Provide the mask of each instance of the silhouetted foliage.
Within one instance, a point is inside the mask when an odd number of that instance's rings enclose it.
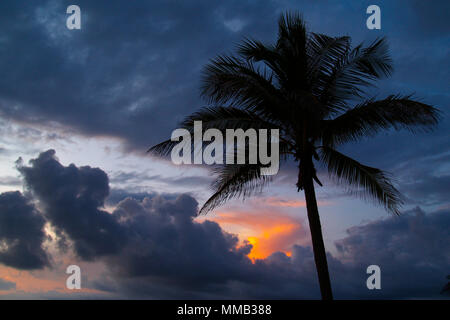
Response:
[[[386,38],[380,38],[367,45],[362,44],[352,47],[349,36],[332,37],[307,31],[302,17],[296,13],[286,13],[280,17],[278,24],[278,40],[271,45],[252,39],[245,39],[237,49],[237,55],[221,55],[210,62],[204,69],[203,76],[202,95],[210,105],[186,118],[181,126],[192,132],[194,121],[202,121],[203,129],[216,128],[224,132],[228,128],[278,128],[280,132],[280,154],[285,158],[292,157],[298,164],[297,189],[305,191],[305,196],[321,290],[323,299],[331,299],[332,295],[313,182],[321,184],[316,175],[315,162],[321,162],[336,181],[350,187],[353,192],[367,199],[373,199],[394,214],[398,214],[401,202],[401,196],[390,180],[388,174],[379,169],[364,165],[338,151],[338,147],[347,142],[354,142],[383,130],[407,128],[413,132],[430,130],[439,121],[438,109],[424,103],[413,100],[411,96],[392,95],[380,100],[367,96],[367,89],[380,79],[391,75],[393,69]],[[225,165],[215,168],[218,178],[213,186],[214,192],[200,210],[199,214],[205,214],[231,198],[250,196],[270,181],[269,177],[260,174],[261,164]],[[148,150],[162,156],[168,155],[176,142],[167,140]]]

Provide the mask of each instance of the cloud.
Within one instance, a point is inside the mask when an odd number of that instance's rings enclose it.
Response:
[[[253,265],[248,255],[252,248],[251,244],[240,244],[237,236],[226,232],[215,222],[207,220],[200,222],[195,221],[198,207],[197,201],[190,195],[167,196],[150,194],[142,199],[126,198],[119,202],[111,214],[100,209],[109,193],[107,176],[101,169],[88,167],[64,166],[57,161],[54,150],[48,150],[30,161],[30,166],[18,165],[29,193],[37,199],[43,216],[75,252],[80,259],[102,261],[111,275],[102,281],[94,280],[90,284],[94,289],[123,291],[131,296],[160,297],[165,295],[169,297],[210,296],[225,297],[237,288],[238,284],[262,286],[263,280],[285,254],[281,253]]]
[[[92,168],[88,166],[78,167],[72,164],[66,167],[60,164],[56,158],[54,150],[49,150],[40,154],[38,158],[30,160],[30,166],[19,165],[18,170],[22,174],[26,187],[39,201],[45,217],[55,229],[55,230],[63,247],[67,238],[73,241],[75,252],[84,259],[93,259],[98,256],[117,253],[119,249],[123,246],[126,239],[125,231],[109,213],[101,209],[109,192],[108,178],[105,172],[98,168]]]
[[[0,80],[0,115],[5,121],[25,124],[24,129],[5,131],[3,135],[37,141],[69,138],[45,135],[34,127],[58,125],[67,132],[77,131],[88,136],[111,136],[120,138],[130,150],[144,151],[150,145],[168,137],[181,118],[203,105],[198,94],[201,67],[212,57],[231,50],[246,35],[269,42],[275,40],[277,15],[284,9],[301,9],[312,30],[333,35],[347,34],[350,29],[355,42],[386,34],[390,40],[396,71],[393,78],[385,81],[374,93],[379,96],[399,92],[416,92],[418,96],[442,109],[446,118],[433,134],[414,136],[406,133],[378,136],[369,143],[365,141],[344,150],[364,163],[392,171],[399,178],[400,188],[410,200],[422,205],[437,205],[448,202],[448,159],[441,152],[449,149],[448,130],[448,36],[447,1],[437,1],[431,5],[417,1],[378,1],[382,11],[382,30],[374,32],[365,28],[365,10],[369,2],[326,1],[322,7],[311,1],[221,1],[177,2],[177,10],[167,1],[140,2],[139,9],[122,1],[95,2],[80,0],[83,24],[80,32],[65,29],[65,6],[57,1],[49,0],[38,2],[0,2],[0,68],[4,76]],[[196,200],[190,195],[162,195],[152,191],[110,190],[108,176],[99,168],[62,166],[51,149],[20,169],[28,189],[38,201],[36,207],[18,192],[1,194],[0,218],[1,262],[19,268],[42,268],[49,264],[49,258],[43,248],[45,222],[53,228],[61,248],[73,249],[80,259],[104,261],[111,270],[107,278],[99,280],[104,290],[116,290],[137,296],[160,297],[319,297],[311,248],[305,243],[291,247],[291,258],[279,251],[252,264],[248,257],[252,245],[238,247],[238,237],[226,232],[218,223],[193,220]],[[403,216],[365,224],[349,230],[348,236],[338,242],[339,256],[329,258],[335,289],[340,297],[403,297],[432,295],[441,271],[448,269],[448,262],[433,244],[449,238],[443,227],[448,226],[444,211],[423,214],[416,210]],[[376,257],[383,268],[383,291],[366,293],[365,285],[365,265],[373,262]],[[154,179],[165,183],[189,186],[208,183],[208,178],[199,177],[167,178],[155,175]],[[271,199],[264,203],[294,208],[302,203]],[[14,217],[20,217],[25,224],[18,228],[1,228],[14,223]],[[113,215],[103,210],[104,204],[118,206]],[[133,182],[133,177],[122,175],[115,182]],[[438,157],[417,163],[423,155]],[[0,147],[0,155],[9,154],[11,150]],[[10,179],[11,185],[17,185],[18,180]]]
[[[191,187],[201,185],[209,185],[213,181],[213,177],[207,176],[208,177],[197,175],[199,176],[165,177],[158,174],[152,175],[144,174],[136,171],[128,172],[118,171],[111,179],[111,183],[118,184],[136,184],[142,183],[142,181],[150,180],[163,183],[169,185],[173,185]]]
[[[119,202],[127,198],[130,198],[138,200],[142,200],[145,198],[150,198],[154,197],[157,193],[143,192],[130,192],[129,190],[119,189],[111,189],[111,191],[109,195],[106,200],[106,204],[113,206],[117,205]]]
[[[410,201],[421,204],[436,204],[440,205],[447,204],[449,199],[448,196],[450,193],[450,175],[436,176],[431,175],[429,176],[423,176],[419,178],[419,180],[409,184],[404,187],[405,190],[410,199]]]
[[[172,282],[187,286],[192,289],[206,284],[223,283],[230,279],[239,280],[250,276],[250,261],[247,256],[250,246],[237,247],[238,238],[223,231],[217,223],[209,221],[199,223],[192,221],[197,212],[197,201],[188,195],[181,195],[174,199],[165,199],[162,195],[140,201],[128,198],[120,202],[113,214],[128,229],[133,231],[133,235],[129,239],[128,246],[118,255],[108,258],[107,265],[119,275],[127,277],[151,277],[153,282]]]
[[[0,186],[20,186],[21,184],[22,183],[20,178],[9,176],[1,176],[0,179]]]
[[[100,209],[109,193],[108,177],[101,169],[86,166],[78,168],[74,165],[64,166],[56,159],[54,150],[48,150],[29,162],[31,166],[19,165],[18,169],[22,175],[28,191],[38,200],[43,215],[63,240],[72,245],[75,252],[81,259],[90,260],[102,258],[115,274],[125,277],[151,277],[166,281],[170,279],[185,283],[202,285],[206,283],[224,282],[228,279],[242,279],[249,275],[249,267],[251,263],[247,256],[250,246],[236,248],[238,238],[222,231],[218,224],[210,221],[198,223],[192,221],[197,212],[197,201],[190,196],[181,194],[175,198],[159,196],[146,197],[141,200],[126,198],[119,203],[112,214]]]
[[[145,297],[188,298],[319,298],[313,254],[310,245],[292,245],[290,257],[281,252],[275,252],[265,258],[250,263],[247,257],[251,247],[236,249],[237,240],[223,232],[217,224],[209,222],[196,223],[187,218],[190,214],[180,214],[186,206],[175,205],[182,200],[165,200],[156,198],[140,202],[133,200],[123,202],[118,210],[127,212],[125,216],[133,215],[145,231],[139,234],[139,239],[147,238],[133,244],[132,249],[123,250],[123,255],[115,256],[106,263],[112,270],[116,290],[126,295]],[[349,229],[346,237],[336,242],[338,252],[335,256],[327,254],[335,296],[339,298],[440,298],[439,293],[450,267],[449,246],[450,212],[443,211],[425,214],[419,208],[402,215],[368,223]],[[382,291],[373,291],[366,289],[366,267],[372,264],[380,265],[382,274]],[[173,215],[172,222],[145,214],[145,210]],[[159,205],[145,203],[156,201]],[[166,206],[175,209],[167,211]],[[159,245],[152,246],[156,241]]]
[[[177,4],[177,11],[165,1],[141,3],[137,11],[135,6],[112,0],[106,4],[80,0],[77,4],[81,7],[82,29],[73,32],[65,27],[66,9],[61,2],[48,0],[38,4],[19,5],[15,3],[1,4],[0,9],[3,27],[1,31],[0,68],[6,76],[0,83],[0,114],[6,118],[38,124],[43,124],[55,121],[89,135],[107,135],[122,138],[132,148],[143,152],[152,144],[166,138],[180,117],[201,105],[198,92],[200,68],[211,57],[239,40],[246,31],[263,35],[268,29],[259,14],[275,18],[274,4],[259,5],[235,0],[213,4],[209,1],[201,1],[195,4],[185,2]],[[239,32],[233,32],[224,23],[235,18],[238,11],[240,16],[245,15],[245,25],[233,23],[234,28],[239,27]],[[34,54],[30,57],[22,53],[32,48]],[[18,64],[21,68],[11,68]]]
[[[16,284],[17,283],[6,280],[0,278],[0,291],[5,290],[9,290],[14,289],[16,288]]]
[[[396,173],[394,169],[400,163],[426,155],[437,155],[450,148],[447,130],[449,123],[448,110],[448,30],[445,12],[448,6],[448,1],[436,1],[432,7],[416,1],[378,1],[382,11],[382,28],[379,32],[365,28],[366,9],[370,2],[328,1],[319,6],[311,1],[273,1],[257,2],[232,0],[219,2],[203,1],[177,3],[177,10],[173,10],[173,4],[166,1],[154,1],[140,4],[138,9],[122,1],[110,1],[106,4],[80,0],[78,4],[82,11],[82,31],[67,30],[65,26],[66,13],[64,5],[57,1],[48,0],[37,3],[1,2],[0,7],[0,69],[5,76],[0,79],[0,116],[8,122],[21,123],[28,127],[10,132],[12,137],[25,137],[31,141],[47,141],[51,139],[32,127],[52,126],[55,122],[66,132],[78,132],[88,136],[110,136],[119,138],[131,150],[142,152],[151,145],[169,137],[170,133],[181,119],[204,104],[199,97],[201,69],[209,60],[219,54],[232,51],[245,35],[271,43],[276,39],[276,21],[280,12],[286,9],[301,10],[311,30],[332,35],[348,34],[350,29],[355,43],[386,34],[390,43],[396,71],[391,79],[383,80],[373,94],[379,97],[398,92],[408,93],[416,92],[417,97],[444,110],[444,119],[434,133],[414,136],[408,132],[382,135],[355,145],[344,147],[344,151],[363,163]],[[189,177],[174,179],[153,175],[155,181],[190,188],[194,185],[210,183],[205,177]],[[439,187],[440,195],[446,194],[445,180],[431,182],[433,188]],[[415,196],[430,185],[425,182],[422,189],[411,195]],[[128,177],[124,175],[117,177],[117,182]]]
[[[293,217],[278,209],[260,209],[257,207],[251,210],[230,211],[226,210],[217,212],[212,218],[207,216],[203,219],[209,219],[218,223],[225,230],[232,233],[237,234],[242,242],[246,241],[253,246],[248,256],[253,259],[264,259],[276,252],[283,252],[288,255],[292,255],[292,249],[294,244],[310,245],[310,239],[309,232],[305,226],[307,224],[297,217]]]
[[[198,209],[197,200],[188,194],[162,195],[150,192],[142,198],[127,197],[119,201],[111,214],[101,209],[109,193],[108,177],[100,168],[64,166],[56,159],[54,150],[49,150],[32,159],[29,166],[21,164],[19,168],[29,192],[38,202],[40,212],[29,205],[19,192],[0,195],[0,208],[19,209],[27,223],[20,228],[2,229],[0,235],[8,240],[14,238],[14,243],[27,243],[28,257],[45,256],[42,247],[44,218],[66,241],[66,252],[72,249],[82,261],[94,261],[103,265],[106,270],[99,276],[89,277],[89,268],[84,270],[88,288],[108,293],[116,298],[250,298],[257,299],[264,298],[281,299],[320,298],[314,260],[307,233],[300,222],[288,216],[267,213],[239,216],[235,214],[219,215],[216,221],[194,219]],[[350,228],[345,237],[336,242],[336,254],[328,253],[328,261],[336,298],[421,298],[438,297],[450,267],[450,211],[444,210],[428,213],[416,208],[399,216],[373,221]],[[260,227],[260,238],[264,240],[264,232],[268,232],[271,249],[259,259],[250,259],[253,246],[251,242],[242,243],[236,234],[225,231],[225,224],[234,222],[243,225]],[[382,290],[376,291],[366,289],[366,267],[373,264],[380,265],[382,274]],[[15,259],[21,257],[21,252],[13,250],[9,256]],[[280,251],[287,242],[290,246],[288,254]],[[2,210],[0,217],[11,219],[11,215]],[[0,226],[13,223],[7,219]],[[4,203],[20,203],[13,207]],[[30,241],[33,233],[37,239]]]
[[[287,9],[302,10],[312,30],[333,34],[346,34],[350,29],[357,38],[372,38],[375,34],[365,28],[365,3],[356,5],[349,2],[329,1],[320,7],[310,1],[289,2],[277,1],[258,2],[231,0],[224,2],[198,1],[194,4],[189,2],[177,3],[177,10],[173,10],[173,4],[166,1],[154,1],[140,4],[138,11],[134,6],[118,1],[110,1],[106,4],[79,0],[82,16],[82,30],[68,30],[65,26],[66,14],[64,5],[57,1],[48,0],[38,3],[21,4],[14,2],[2,3],[0,7],[2,26],[1,34],[0,68],[5,75],[0,81],[0,114],[7,119],[42,125],[57,122],[87,135],[106,135],[121,138],[132,150],[145,151],[148,146],[167,138],[181,118],[204,105],[199,97],[200,73],[201,67],[217,54],[229,52],[245,35],[266,41],[274,41],[276,34],[276,21],[280,12]],[[439,57],[444,64],[443,50],[427,51],[424,40],[432,41],[433,49],[446,48],[445,38],[448,32],[444,8],[448,6],[445,0],[431,6],[421,4],[417,1],[394,3],[382,0],[383,28],[380,32],[388,34],[400,48],[393,53],[400,66],[397,80],[418,79],[410,89],[419,93],[440,75],[436,85],[448,83],[448,76],[434,58]],[[445,96],[431,98],[438,104],[446,104]],[[422,68],[428,77],[421,77],[416,68]],[[404,28],[395,27],[399,20]],[[26,55],[32,49],[33,56]],[[322,19],[325,12],[329,18]],[[415,37],[409,36],[413,29]],[[411,50],[403,50],[405,45]],[[402,52],[400,60],[397,52]],[[446,93],[444,86],[440,92]],[[409,68],[412,62],[415,68]]]
[[[400,216],[376,221],[347,229],[347,237],[336,242],[336,246],[340,255],[339,259],[347,265],[360,270],[371,264],[379,265],[382,273],[382,290],[373,296],[389,298],[437,296],[439,286],[443,285],[450,268],[450,212],[446,210],[425,214],[419,207],[404,213]]]
[[[297,200],[289,200],[281,198],[274,197],[270,197],[263,200],[265,204],[269,205],[270,206],[291,207],[295,208],[298,207],[306,207],[306,205],[305,201]]]
[[[408,198],[408,202],[417,205],[439,205],[444,206],[450,204],[448,195],[450,192],[450,176],[447,172],[450,155],[447,151],[441,154],[432,156],[426,155],[417,159],[406,161],[398,165],[397,170],[399,172],[398,179],[401,190]]]
[[[0,194],[0,263],[20,269],[39,269],[49,265],[49,257],[43,248],[43,244],[46,239],[44,228],[45,221],[39,214],[34,207],[19,191],[14,192],[7,192]]]

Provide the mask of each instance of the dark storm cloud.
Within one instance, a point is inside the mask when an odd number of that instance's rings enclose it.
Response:
[[[197,212],[197,201],[188,195],[181,195],[174,199],[169,199],[159,196],[138,201],[133,199],[124,199],[113,213],[125,226],[135,233],[127,246],[120,255],[113,257],[109,265],[119,273],[128,276],[151,276],[178,282],[184,282],[192,286],[208,283],[221,283],[228,279],[243,279],[249,277],[250,260],[245,256],[249,251],[249,247],[235,249],[238,239],[224,232],[217,223],[206,221],[202,223],[192,221]]]
[[[291,258],[277,251],[267,258],[253,262],[246,256],[251,250],[251,244],[240,244],[236,236],[226,232],[216,223],[208,220],[200,222],[193,219],[197,213],[198,202],[190,195],[159,195],[151,192],[142,197],[127,197],[119,202],[111,214],[101,210],[109,191],[107,175],[99,168],[64,166],[58,162],[52,149],[30,161],[30,166],[19,165],[19,169],[31,194],[39,200],[40,214],[32,208],[18,192],[3,194],[0,198],[0,209],[6,204],[20,203],[0,212],[0,226],[12,224],[11,215],[3,212],[22,212],[20,227],[1,229],[0,236],[4,239],[18,239],[13,243],[27,243],[29,256],[45,256],[40,245],[44,236],[42,232],[43,217],[67,239],[67,248],[71,247],[82,259],[102,261],[108,270],[101,277],[88,280],[87,287],[110,293],[117,297],[164,298],[319,298],[319,293],[312,249],[308,246],[293,246]],[[426,214],[418,208],[399,216],[375,221],[350,228],[346,237],[336,242],[337,255],[327,255],[336,298],[390,298],[437,297],[450,269],[450,212],[442,210]],[[382,272],[382,291],[369,291],[366,287],[366,267],[373,264],[380,265]],[[22,252],[13,251],[16,260]]]
[[[235,249],[236,239],[226,234],[214,223],[196,223],[187,217],[194,213],[195,201],[189,197],[181,197],[174,201],[159,197],[142,201],[128,199],[119,204],[117,212],[139,236],[140,240],[118,255],[106,260],[113,276],[94,285],[122,296],[164,298],[319,298],[319,293],[312,249],[307,246],[293,246],[291,258],[280,251],[252,265],[246,256],[249,248]],[[335,294],[337,298],[411,298],[438,297],[450,268],[450,211],[439,211],[427,214],[418,208],[397,217],[392,217],[350,228],[346,237],[336,242],[338,252],[337,256],[327,255]],[[367,267],[373,263],[381,267],[382,290],[367,290]]]
[[[435,1],[432,5],[418,1],[381,1],[383,27],[381,31],[370,31],[365,28],[365,9],[370,3],[366,1],[356,3],[352,1],[299,1],[294,3],[285,1],[227,1],[154,1],[130,5],[124,1],[78,1],[82,14],[82,30],[68,30],[65,26],[67,1],[42,1],[38,3],[23,1],[3,1],[0,5],[0,69],[4,75],[0,81],[0,113],[6,118],[34,122],[56,121],[75,128],[88,135],[110,135],[124,138],[129,146],[141,150],[166,137],[182,117],[203,105],[198,97],[201,66],[218,54],[231,51],[245,35],[272,42],[276,34],[276,20],[280,12],[287,9],[301,10],[313,30],[335,34],[346,34],[351,31],[358,41],[386,33],[393,39],[394,49],[393,54],[399,73],[388,88],[401,84],[439,105],[446,102],[447,97],[428,96],[428,89],[446,94],[448,55],[447,1]],[[424,39],[428,39],[431,47],[424,47]]]
[[[146,198],[152,198],[159,195],[163,196],[166,199],[176,199],[179,194],[175,193],[161,193],[141,191],[135,191],[116,188],[112,188],[109,195],[106,199],[105,203],[110,206],[116,206],[120,202],[128,198],[140,201],[144,200]]]
[[[285,274],[291,262],[286,262],[286,255],[279,253],[254,265],[247,256],[252,245],[239,246],[237,237],[222,230],[217,223],[209,221],[198,223],[193,220],[197,213],[198,202],[190,195],[160,195],[148,193],[141,199],[128,197],[119,202],[112,215],[100,209],[108,195],[108,180],[106,174],[98,168],[67,166],[60,165],[52,149],[42,153],[27,166],[19,163],[19,169],[29,192],[38,200],[42,215],[58,232],[60,236],[66,237],[68,249],[71,245],[80,258],[88,260],[101,259],[111,274],[91,282],[90,287],[105,291],[117,292],[124,296],[145,297],[221,297],[237,295],[241,290],[250,296],[252,288],[260,287],[258,295],[269,295],[274,288],[277,296],[300,295],[307,296],[318,289],[312,289],[315,280],[310,271],[314,269],[312,256],[306,257],[304,252],[312,253],[309,248],[298,248],[298,268],[290,277]],[[302,283],[310,285],[295,292],[290,290],[292,279],[303,279]]]
[[[369,142],[364,141],[344,150],[364,163],[395,172],[406,195],[422,204],[440,204],[448,199],[448,160],[441,152],[449,150],[448,127],[449,40],[448,1],[377,1],[382,10],[382,31],[370,31],[365,28],[365,9],[371,1],[208,1],[153,1],[129,4],[125,1],[77,1],[82,11],[82,31],[69,31],[65,27],[67,1],[34,1],[0,1],[0,116],[5,119],[40,124],[55,121],[89,135],[109,135],[122,138],[131,149],[144,151],[150,145],[168,137],[177,122],[203,104],[198,97],[200,70],[207,61],[218,54],[233,50],[234,44],[245,36],[272,42],[276,34],[276,20],[280,11],[290,8],[302,10],[312,30],[337,35],[348,34],[358,41],[381,35],[388,35],[396,70],[392,78],[382,83],[373,93],[380,97],[393,93],[412,93],[443,110],[443,120],[435,133],[413,136],[406,132],[378,136]],[[312,252],[309,247],[294,246],[291,257],[277,253],[252,265],[246,255],[250,247],[236,248],[237,239],[212,222],[197,223],[192,220],[197,204],[191,196],[160,195],[150,192],[135,193],[122,190],[109,190],[108,178],[102,170],[88,167],[62,166],[56,159],[53,151],[47,151],[20,169],[27,186],[43,207],[41,215],[20,193],[0,194],[0,244],[7,244],[7,250],[0,250],[0,263],[23,269],[40,268],[48,264],[48,257],[42,249],[44,218],[55,227],[62,245],[71,246],[82,259],[103,259],[110,269],[110,274],[95,284],[100,290],[113,291],[123,296],[197,298],[313,298],[319,296]],[[350,229],[347,237],[337,242],[339,256],[328,256],[336,297],[430,297],[438,293],[450,271],[449,254],[449,212],[442,211],[424,214],[419,209],[404,215],[370,223]],[[382,291],[369,291],[365,288],[366,266],[377,263],[382,269]],[[16,134],[34,139],[45,139],[39,132],[30,129]],[[106,200],[110,205],[120,203],[113,215],[101,209]],[[436,161],[418,164],[415,160],[432,155]],[[17,228],[1,228],[11,225],[18,216],[23,224]],[[170,183],[201,183],[205,181],[183,181],[170,181]]]
[[[67,235],[74,243],[75,252],[84,259],[92,259],[98,256],[116,253],[124,243],[126,237],[123,229],[109,213],[100,209],[109,193],[108,177],[105,172],[98,168],[92,168],[88,166],[78,167],[72,164],[66,167],[60,164],[56,158],[54,150],[49,150],[40,154],[38,158],[30,160],[30,166],[19,165],[18,169],[22,175],[26,186],[39,201],[42,206],[45,217],[56,229],[63,243]]]
[[[0,68],[4,76],[0,82],[0,109],[4,117],[34,122],[57,121],[76,128],[87,134],[107,134],[124,138],[129,144],[144,150],[149,145],[167,136],[172,128],[182,116],[200,106],[198,95],[199,68],[216,53],[228,49],[241,37],[240,33],[232,32],[242,24],[242,30],[263,34],[269,30],[259,15],[274,17],[274,5],[268,2],[261,7],[255,3],[232,0],[213,4],[209,1],[187,2],[155,1],[130,5],[123,1],[77,1],[82,11],[82,31],[68,31],[65,25],[67,1],[44,1],[37,5],[22,1],[1,3],[0,35]]]
[[[7,192],[0,194],[0,263],[12,267],[19,269],[39,269],[49,264],[49,258],[43,248],[43,242],[47,239],[43,230],[45,221],[34,207],[19,191],[15,192]]]
[[[29,192],[39,200],[43,215],[52,226],[73,245],[74,251],[82,258],[88,260],[103,257],[114,273],[126,278],[141,277],[151,277],[163,282],[178,282],[191,287],[223,283],[229,279],[242,280],[254,277],[250,274],[251,264],[247,256],[250,246],[236,248],[238,238],[224,232],[217,223],[206,221],[202,223],[194,223],[193,218],[197,212],[197,201],[189,195],[182,195],[166,197],[148,194],[141,201],[129,197],[119,202],[112,215],[100,209],[109,193],[108,179],[106,174],[98,168],[84,167],[79,168],[72,164],[66,167],[59,163],[53,150],[48,150],[30,161],[30,166],[19,164],[19,169]]]
[[[348,261],[348,265],[361,270],[370,264],[380,265],[382,276],[382,290],[373,292],[373,297],[383,297],[388,298],[437,296],[440,290],[436,289],[445,285],[445,278],[450,270],[450,213],[447,209],[426,214],[419,208],[415,208],[399,217],[393,217],[350,228],[347,232],[349,236],[335,243],[343,261]]]
[[[443,112],[443,119],[434,133],[413,135],[408,132],[398,132],[379,135],[369,140],[343,147],[343,151],[365,164],[394,172],[399,164],[428,155],[437,155],[450,148],[447,129],[450,125],[448,98],[449,68],[449,52],[448,1],[435,1],[431,4],[423,1],[378,1],[382,14],[382,30],[376,31],[365,28],[366,10],[371,1],[244,1],[238,0],[218,1],[154,1],[130,5],[124,1],[78,1],[82,14],[82,30],[68,30],[65,25],[67,1],[42,1],[38,3],[22,1],[4,1],[0,3],[0,69],[4,75],[0,80],[0,116],[4,118],[42,124],[55,121],[88,135],[108,135],[122,138],[128,147],[143,152],[149,146],[166,138],[184,116],[204,105],[199,98],[200,72],[209,59],[221,53],[232,52],[239,41],[247,36],[272,43],[276,36],[276,21],[280,12],[290,9],[302,11],[310,30],[333,35],[351,35],[355,44],[386,35],[390,44],[395,70],[392,78],[381,81],[377,89],[371,90],[370,94],[382,98],[392,93],[414,94],[419,100],[439,107]],[[160,181],[188,186],[205,183],[196,179],[182,178],[178,181]],[[49,139],[31,130],[15,134],[40,139]],[[430,182],[422,181],[423,185],[443,186],[430,176]]]
[[[130,198],[138,200],[142,200],[145,198],[150,198],[154,197],[157,193],[143,192],[131,192],[127,190],[121,189],[111,189],[111,191],[107,199],[106,200],[106,204],[113,206],[117,205],[119,202],[127,198]]]

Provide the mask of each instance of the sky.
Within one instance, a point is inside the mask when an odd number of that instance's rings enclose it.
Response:
[[[319,176],[326,186],[316,189],[334,295],[340,299],[382,299],[446,298],[439,293],[450,273],[450,192],[449,85],[450,3],[446,1],[285,1],[279,0],[173,1],[40,1],[0,1],[0,212],[0,299],[57,298],[134,299],[315,299],[320,297],[303,194],[296,192],[294,164],[285,163],[271,185],[253,198],[231,201],[206,216],[197,217],[197,210],[211,194],[210,185],[215,179],[207,166],[178,166],[145,153],[148,147],[168,138],[183,118],[207,104],[199,95],[202,68],[216,55],[233,52],[242,39],[249,37],[269,43],[276,40],[278,16],[287,10],[302,12],[310,31],[335,36],[350,35],[353,44],[368,43],[377,37],[387,36],[395,72],[373,89],[372,96],[380,98],[393,94],[408,94],[441,110],[443,118],[433,132],[412,135],[409,131],[388,131],[355,144],[345,145],[342,150],[363,163],[392,173],[396,185],[406,198],[401,216],[393,216],[382,208],[352,197],[319,170]],[[81,266],[82,290],[66,289],[66,267],[73,264]],[[369,30],[366,26],[366,7],[376,3],[381,9],[381,30]],[[66,9],[71,3],[81,7],[81,30],[68,30]],[[380,265],[382,290],[367,290],[368,265]]]

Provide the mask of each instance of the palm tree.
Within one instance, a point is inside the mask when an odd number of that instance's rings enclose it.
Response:
[[[358,195],[373,199],[394,214],[398,214],[401,203],[401,196],[391,182],[387,174],[379,169],[364,165],[338,151],[338,147],[344,143],[370,136],[382,130],[406,128],[414,132],[430,130],[438,122],[439,116],[437,108],[412,100],[410,96],[392,95],[380,100],[367,97],[367,90],[376,80],[392,74],[392,63],[385,38],[379,38],[367,46],[360,44],[352,49],[349,36],[333,37],[322,34],[307,32],[304,21],[298,13],[281,14],[278,24],[278,38],[276,43],[268,45],[256,40],[246,39],[238,48],[237,55],[222,55],[211,61],[204,70],[203,77],[202,95],[207,101],[209,106],[189,116],[180,125],[192,133],[194,121],[202,121],[203,129],[216,128],[225,132],[225,129],[278,128],[280,135],[280,155],[284,160],[293,159],[298,165],[297,189],[304,191],[314,254],[322,299],[333,299],[315,192],[314,182],[322,186],[316,174],[315,163],[322,163],[336,181],[344,183]],[[258,164],[226,164],[216,167],[217,179],[213,186],[215,191],[200,210],[199,214],[206,213],[233,197],[248,197],[272,180],[259,172],[263,165]],[[162,157],[169,154],[176,142],[167,140],[148,150]]]

